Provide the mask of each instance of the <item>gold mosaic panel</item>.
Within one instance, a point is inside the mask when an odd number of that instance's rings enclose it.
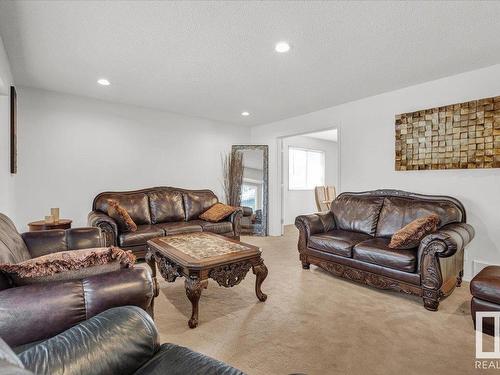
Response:
[[[191,233],[193,234],[167,236],[161,239],[162,242],[173,247],[182,252],[196,259],[201,259],[228,254],[231,253],[250,249],[249,247],[239,244],[214,236],[204,233]]]
[[[456,169],[500,168],[500,96],[489,98],[441,107],[396,115],[395,126],[396,139],[395,146],[395,169],[399,171],[409,170]]]

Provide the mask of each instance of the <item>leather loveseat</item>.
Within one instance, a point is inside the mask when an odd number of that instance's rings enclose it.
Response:
[[[378,190],[358,193],[342,193],[332,202],[330,211],[315,214],[298,216],[295,223],[299,231],[298,249],[303,268],[308,269],[310,264],[316,265],[338,276],[382,289],[390,289],[405,293],[423,297],[424,307],[429,310],[437,310],[441,298],[450,294],[456,286],[460,286],[463,273],[464,247],[474,238],[474,229],[466,223],[466,213],[462,204],[452,197],[423,195],[395,190]],[[437,214],[440,219],[440,228],[435,232],[424,237],[417,248],[405,250],[388,248],[392,234],[415,219],[430,214]]]
[[[13,351],[0,338],[0,374],[19,375],[63,374],[100,375],[118,374],[123,375],[223,375],[244,375],[242,372],[224,363],[186,348],[172,344],[160,344],[158,331],[150,317],[139,308],[132,306],[124,306],[108,310],[46,340]]]
[[[194,232],[207,231],[238,239],[240,234],[240,222],[243,212],[239,209],[221,222],[213,223],[198,219],[199,215],[219,201],[217,197],[211,190],[189,190],[170,187],[155,187],[136,191],[114,192],[104,192],[97,195],[93,202],[92,211],[88,216],[88,224],[99,228],[105,233],[107,245],[116,245],[123,249],[130,250],[140,259],[144,258],[147,251],[146,244],[148,240],[163,236]],[[108,199],[113,199],[118,201],[120,205],[126,209],[138,228],[136,232],[121,233],[115,221],[107,215],[108,205]]]
[[[68,281],[46,282],[28,285],[15,286],[7,275],[0,271],[0,337],[12,346],[19,346],[50,337],[78,323],[112,307],[127,305],[135,305],[153,314],[153,299],[157,293],[150,268],[145,264],[119,270]],[[77,228],[65,230],[47,230],[19,234],[13,223],[7,216],[0,214],[0,263],[13,264],[50,253],[103,246],[103,239],[99,228]]]

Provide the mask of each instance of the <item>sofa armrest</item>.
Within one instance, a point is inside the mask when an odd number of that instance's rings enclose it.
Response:
[[[100,228],[104,236],[105,246],[116,246],[118,243],[118,236],[119,232],[117,224],[115,220],[106,214],[102,212],[96,211],[91,211],[88,215],[88,225],[92,227],[96,227]]]
[[[321,212],[313,214],[297,216],[295,220],[295,225],[299,231],[299,239],[298,246],[300,252],[306,249],[308,239],[312,234],[323,233],[335,229],[335,223],[333,215],[331,212]]]
[[[51,337],[103,311],[113,307],[128,305],[137,306],[145,310],[150,308],[154,294],[151,273],[147,268],[137,267],[132,269],[124,269],[73,281],[35,284],[10,288],[0,292],[0,335],[10,346],[18,346]]]
[[[437,231],[424,237],[420,244],[418,252],[418,257],[421,265],[423,257],[431,255],[443,258],[452,256],[457,252],[463,250],[468,243],[474,238],[475,233],[473,227],[466,223],[452,223],[444,226]]]
[[[241,229],[241,220],[243,216],[243,210],[240,206],[239,208],[226,218],[226,221],[230,221],[232,223],[234,235],[235,239],[240,237]]]
[[[421,241],[418,252],[418,271],[421,277],[421,281],[424,303],[426,309],[434,311],[438,308],[440,298],[461,283],[461,279],[463,271],[463,254],[465,246],[474,238],[474,231],[472,227],[465,223],[453,223],[440,228],[438,231],[427,236]]]
[[[153,356],[160,348],[158,332],[152,320],[145,312],[134,306],[125,306],[110,309],[59,334],[43,342],[39,343],[20,353],[19,358],[26,368],[37,374],[60,374],[68,372],[75,374],[129,374],[133,373]]]

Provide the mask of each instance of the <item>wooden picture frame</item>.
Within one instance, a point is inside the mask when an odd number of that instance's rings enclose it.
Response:
[[[17,174],[17,93],[15,87],[11,85],[10,90],[10,170],[12,174]]]

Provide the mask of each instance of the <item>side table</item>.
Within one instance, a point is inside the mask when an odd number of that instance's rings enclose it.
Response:
[[[72,220],[68,219],[61,219],[57,222],[51,223],[46,223],[45,220],[41,220],[28,223],[29,230],[30,232],[43,230],[60,229],[70,229],[71,227]]]

